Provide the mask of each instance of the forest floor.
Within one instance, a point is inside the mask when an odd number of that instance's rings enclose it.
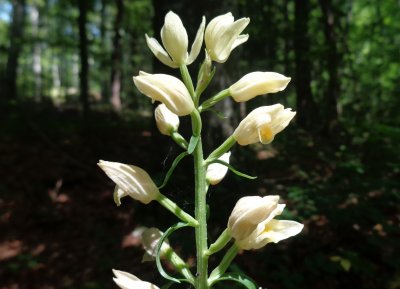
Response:
[[[155,203],[146,206],[125,198],[119,208],[112,201],[113,184],[96,165],[99,159],[131,163],[146,169],[159,182],[179,151],[165,136],[159,136],[149,115],[140,119],[138,113],[120,117],[109,112],[95,112],[85,124],[77,111],[36,110],[22,111],[17,109],[1,118],[0,160],[0,289],[103,288],[116,288],[112,281],[111,268],[129,271],[143,279],[162,284],[154,263],[140,263],[143,254],[139,238],[133,232],[137,226],[156,226],[164,230],[177,221]],[[292,240],[273,245],[260,252],[242,252],[236,263],[262,287],[271,289],[290,288],[400,288],[400,269],[398,240],[399,236],[400,162],[395,140],[388,136],[372,135],[366,141],[358,143],[354,139],[333,145],[327,140],[312,138],[294,126],[277,137],[272,146],[254,146],[234,149],[232,164],[239,170],[259,177],[254,182],[229,174],[220,185],[209,192],[211,211],[209,229],[212,240],[222,231],[231,210],[239,197],[251,194],[258,195],[279,194],[288,207],[283,217],[301,221],[306,225],[303,233]],[[186,159],[167,187],[167,194],[188,211],[194,209],[191,197],[192,185],[188,171],[192,165]],[[170,240],[187,260],[193,260],[192,235],[187,234],[183,238]],[[218,254],[210,263],[217,262]],[[239,270],[237,266],[232,266],[231,270]]]

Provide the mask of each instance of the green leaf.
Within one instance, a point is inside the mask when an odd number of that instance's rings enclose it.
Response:
[[[172,285],[175,283],[171,281],[163,285],[160,289],[169,289],[171,286]]]
[[[258,289],[258,287],[256,283],[250,278],[249,277],[242,274],[236,273],[227,273],[225,274],[213,282],[213,284],[214,284],[220,281],[233,281],[241,284],[248,289]]]
[[[157,188],[162,189],[166,185],[170,178],[176,167],[182,159],[188,155],[188,152],[183,152],[177,156],[173,162],[165,177],[163,183]]]
[[[171,276],[166,273],[162,266],[160,256],[160,250],[162,245],[167,238],[175,231],[181,228],[189,226],[189,224],[181,222],[180,222],[176,224],[167,229],[161,237],[157,245],[156,252],[156,264],[159,271],[162,276],[166,279],[176,283],[181,283],[181,281],[187,281],[190,283],[188,280],[184,279],[178,279]]]
[[[243,173],[237,170],[232,166],[228,163],[219,159],[215,159],[211,161],[210,164],[213,163],[218,163],[226,166],[231,171],[235,174],[241,177],[243,177],[249,179],[255,179],[258,177],[251,176]]]
[[[215,109],[210,108],[203,111],[209,111],[215,114],[218,118],[223,119],[227,119],[227,116],[226,116],[221,112]]]
[[[193,135],[190,139],[190,140],[187,152],[188,154],[192,154],[200,138],[200,136],[195,136]]]

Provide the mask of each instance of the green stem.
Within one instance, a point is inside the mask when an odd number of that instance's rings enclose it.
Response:
[[[207,212],[206,199],[206,168],[204,163],[202,146],[202,142],[200,138],[193,152],[194,160],[195,186],[195,217],[199,225],[195,229],[196,248],[197,260],[197,276],[195,284],[195,289],[208,289],[208,257],[205,253],[207,249],[207,223],[206,216]]]
[[[200,112],[205,110],[213,106],[220,101],[230,96],[230,94],[229,89],[226,89],[219,92],[219,93],[214,96],[203,102],[199,108],[199,110]]]
[[[180,68],[180,72],[184,83],[193,99],[195,98],[195,93],[193,83],[186,65],[184,64],[179,67]]]
[[[186,150],[187,150],[188,144],[187,142],[182,135],[177,132],[173,132],[171,135],[171,138],[181,147]]]
[[[232,238],[230,234],[228,229],[225,229],[214,243],[210,245],[209,249],[206,251],[206,255],[210,256],[210,255],[214,254],[219,251],[223,249],[228,243],[231,239]]]
[[[233,260],[236,256],[239,250],[235,242],[232,246],[227,252],[218,266],[211,272],[210,277],[208,280],[209,287],[210,286],[215,283],[215,281],[223,275],[226,271]]]
[[[216,159],[218,158],[228,151],[236,142],[232,134],[231,136],[226,139],[222,144],[209,155],[206,161],[207,165],[208,164],[214,159]]]
[[[198,221],[191,216],[178,206],[178,205],[168,198],[160,193],[157,199],[156,200],[164,207],[175,215],[181,220],[187,223],[191,226],[195,227],[199,225]]]
[[[165,253],[165,258],[169,260],[174,266],[176,270],[180,273],[193,285],[195,284],[195,278],[189,269],[187,264],[179,257],[179,255],[174,252],[172,248],[169,248]]]

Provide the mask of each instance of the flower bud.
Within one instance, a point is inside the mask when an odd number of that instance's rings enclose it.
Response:
[[[248,74],[247,74],[234,84],[229,87],[229,91],[234,100],[238,102],[243,102],[251,99],[259,95],[278,92],[284,90],[291,79],[281,74],[273,72],[253,72]]]
[[[246,27],[249,24],[250,20],[249,18],[242,18],[234,22],[234,18],[230,12],[229,13],[215,17],[207,26],[205,33],[205,40],[206,48],[212,60],[220,63],[224,63],[230,55],[231,51],[239,45],[247,41],[249,36],[247,35],[239,35]]]
[[[212,61],[206,49],[205,54],[205,58],[200,68],[198,75],[196,88],[199,94],[200,93],[201,94],[206,88],[214,75],[215,71],[215,67],[213,70]]]
[[[156,57],[164,64],[173,68],[177,68],[181,65],[190,64],[196,59],[200,51],[202,44],[204,35],[205,23],[205,19],[203,16],[202,22],[197,32],[195,39],[191,48],[190,55],[187,51],[188,47],[188,36],[185,28],[179,16],[171,11],[169,11],[165,17],[164,25],[161,30],[161,37],[164,49],[155,38],[146,36],[147,45]]]
[[[120,203],[120,198],[128,195],[134,199],[139,201],[145,204],[147,204],[158,197],[160,193],[157,187],[154,183],[149,175],[142,169],[136,166],[123,164],[121,163],[104,161],[100,160],[98,164],[103,171],[117,184],[116,188],[114,192],[114,199],[117,205],[121,204]]]
[[[258,249],[272,242],[276,243],[282,240],[300,233],[304,225],[294,221],[284,220],[275,220],[274,217],[281,214],[285,208],[285,204],[278,204],[279,196],[266,196],[262,198],[257,196],[251,196],[249,197],[245,197],[239,200],[233,210],[228,222],[228,228],[231,235],[236,241],[237,246],[242,250]]]
[[[184,64],[188,56],[187,50],[188,46],[188,36],[185,28],[179,16],[171,11],[169,11],[165,17],[165,21],[164,25],[161,30],[161,35],[162,43],[174,62],[177,64]]]
[[[228,167],[222,164],[218,163],[212,163],[207,167],[206,176],[207,181],[212,185],[216,185],[217,184],[223,179],[227,172],[228,168]],[[229,160],[231,153],[232,152],[228,152],[224,154],[219,158],[219,159],[229,164]]]
[[[143,257],[143,262],[148,261],[154,261],[154,260],[156,256],[156,250],[163,233],[158,229],[153,227],[145,230],[142,234],[142,243],[143,247],[146,252],[144,256]],[[168,242],[168,240],[167,240],[163,242],[163,243],[160,250],[160,256],[163,257],[170,248],[170,246]]]
[[[282,104],[277,104],[269,106],[263,106],[256,109],[249,113],[240,123],[232,135],[238,143],[243,146],[259,142],[267,144],[272,142],[276,134],[282,131],[289,123],[296,113],[289,108],[285,110]]]
[[[166,74],[149,74],[141,72],[140,71],[139,76],[133,77],[134,82],[137,88],[144,94],[149,97],[154,101],[159,101],[165,104],[171,112],[179,116],[189,115],[194,109],[194,104],[189,92],[183,82],[177,78]]]
[[[126,272],[113,269],[113,272],[115,276],[115,278],[113,278],[114,282],[122,289],[159,289],[157,286],[151,283],[144,281],[141,280],[135,276],[131,274]]]
[[[160,132],[165,135],[171,135],[171,133],[177,131],[180,123],[179,118],[176,114],[172,113],[164,104],[159,104],[155,110],[155,116],[156,124]]]

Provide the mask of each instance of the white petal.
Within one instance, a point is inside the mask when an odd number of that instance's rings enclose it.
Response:
[[[129,279],[135,281],[142,281],[139,278],[134,275],[127,272],[114,269],[112,269],[113,274],[114,272],[115,277],[120,278],[124,278]]]
[[[206,179],[208,180],[211,185],[215,185],[219,183],[225,176],[228,170],[228,167],[222,164],[218,163],[212,163],[214,164],[210,164],[207,168],[206,175]],[[227,152],[220,157],[219,160],[223,161],[229,164],[229,160],[231,153],[232,152]]]
[[[175,77],[169,75],[163,74],[153,74],[151,75],[140,75],[133,78],[135,84],[138,89],[144,94],[149,97],[154,101],[156,100],[161,102],[165,104],[171,112],[179,116],[189,115],[194,109],[194,104],[192,99],[185,85],[182,81]]]
[[[244,43],[248,40],[249,36],[248,34],[242,34],[244,35],[239,35],[236,39],[232,45],[231,50],[235,49],[238,46]]]
[[[114,191],[113,195],[114,201],[118,207],[119,205],[120,207],[121,203],[120,199],[126,196],[128,196],[128,193],[127,193],[121,189],[117,186],[116,185]]]
[[[246,238],[256,229],[258,224],[268,218],[271,213],[276,209],[279,196],[268,196],[264,197],[254,196],[248,196],[240,199],[235,206],[228,221],[228,228],[230,229],[232,237],[238,240]]]
[[[192,63],[197,57],[201,49],[201,47],[203,42],[205,26],[205,17],[203,16],[201,25],[200,26],[196,34],[196,36],[191,48],[191,49],[187,62],[188,65]]]
[[[159,60],[164,64],[168,66],[173,68],[177,68],[178,67],[171,59],[168,54],[155,38],[151,37],[148,37],[147,34],[145,35],[147,44],[149,48],[158,60]]]
[[[164,25],[161,30],[161,36],[162,42],[165,48],[175,63],[179,65],[186,63],[187,55],[188,42],[188,38],[186,30],[179,16],[171,11],[169,11],[165,17],[165,21]]]
[[[284,220],[275,220],[273,219],[265,225],[264,232],[258,236],[255,242],[257,244],[253,247],[256,249],[260,248],[271,242],[276,243],[280,241],[296,235],[301,232],[304,226],[303,224],[294,221]]]
[[[145,204],[147,204],[158,197],[159,191],[157,187],[154,183],[149,175],[142,169],[136,166],[129,165],[116,162],[112,162],[104,161],[100,160],[98,164],[101,169],[105,172],[110,179],[112,179],[121,190],[126,193],[134,199],[138,200]],[[117,190],[116,194],[124,195],[124,193],[119,193]]]
[[[120,288],[125,289],[138,289],[137,286],[141,281],[140,279],[133,275],[123,271],[115,270],[113,268],[113,272],[116,277],[117,278],[113,278],[114,281]]]

